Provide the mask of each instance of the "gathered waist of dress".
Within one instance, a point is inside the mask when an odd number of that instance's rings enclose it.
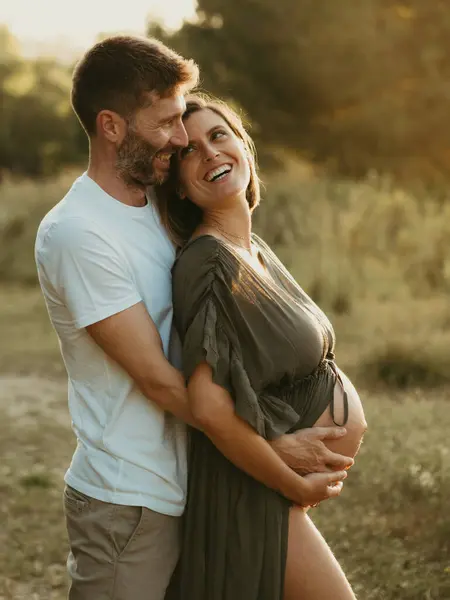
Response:
[[[343,426],[347,423],[349,414],[348,397],[343,381],[336,364],[333,353],[329,353],[318,365],[313,371],[304,377],[293,377],[284,376],[278,383],[267,386],[264,391],[282,398],[295,408],[302,416],[302,421],[306,420],[308,413],[313,412],[314,418],[319,416],[324,404],[329,404],[331,416],[336,426]],[[334,389],[337,385],[341,386],[343,394],[343,417],[342,422],[337,422],[335,418],[335,406]]]

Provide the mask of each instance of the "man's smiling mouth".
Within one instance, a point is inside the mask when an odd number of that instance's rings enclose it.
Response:
[[[155,154],[155,158],[156,158],[160,161],[169,164],[171,159],[172,153],[164,152],[160,151]]]

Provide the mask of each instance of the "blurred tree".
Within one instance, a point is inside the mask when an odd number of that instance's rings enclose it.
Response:
[[[0,98],[1,119],[0,138],[0,170],[31,176],[48,175],[58,172],[62,166],[77,162],[85,156],[86,149],[80,129],[69,103],[70,73],[67,68],[50,59],[24,60],[20,55],[20,50],[16,40],[3,26],[0,30]]]
[[[360,176],[372,169],[410,179],[436,180],[450,177],[450,128],[446,127],[447,109],[450,93],[450,12],[444,0],[300,0],[198,0],[198,21],[186,23],[175,33],[165,32],[160,25],[149,26],[149,31],[185,55],[194,57],[201,66],[204,87],[242,107],[253,123],[253,133],[261,149],[281,148],[346,175]],[[53,60],[25,60],[16,41],[7,28],[0,26],[0,169],[30,175],[54,173],[67,163],[73,163],[85,158],[87,149],[85,137],[69,106],[70,71]],[[279,162],[284,163],[283,154],[277,152]]]
[[[231,98],[240,104],[251,117],[259,137],[266,142],[292,149],[308,158],[350,175],[363,175],[370,169],[393,172],[400,176],[433,178],[450,175],[450,129],[444,126],[449,96],[450,76],[450,13],[445,0],[359,0],[276,0],[198,0],[198,22],[185,24],[177,33],[167,34],[159,27],[150,27],[149,32],[157,35],[184,54],[195,58],[201,66],[204,87],[225,98]]]

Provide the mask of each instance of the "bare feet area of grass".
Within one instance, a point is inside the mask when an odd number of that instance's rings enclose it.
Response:
[[[450,429],[450,387],[423,389],[416,388],[375,390],[361,382],[360,393],[365,406],[369,429],[359,455],[339,499],[324,503],[310,513],[343,566],[360,600],[448,600],[450,596],[450,451],[448,433]],[[63,600],[67,595],[65,564],[68,549],[62,507],[63,476],[73,452],[75,440],[71,432],[66,400],[67,388],[55,335],[51,328],[38,289],[11,287],[0,292],[0,456],[0,600]],[[351,353],[351,349],[362,348],[364,339],[370,340],[371,336],[363,331],[357,339],[353,334],[356,329],[343,322],[338,324],[345,369],[358,364],[358,356]]]

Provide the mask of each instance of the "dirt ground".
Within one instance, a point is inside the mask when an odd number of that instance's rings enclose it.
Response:
[[[447,600],[450,596],[450,557],[449,553],[450,523],[448,513],[449,464],[448,432],[450,427],[449,392],[445,390],[431,397],[423,393],[390,395],[365,394],[365,402],[370,430],[340,499],[323,505],[314,512],[314,519],[346,571],[360,600]],[[66,383],[63,378],[32,375],[1,375],[0,380],[0,515],[0,600],[64,600],[67,592],[65,565],[67,545],[62,507],[63,476],[74,448],[74,437],[71,431],[66,402]]]
[[[62,380],[53,380],[35,376],[9,376],[0,376],[0,452],[2,459],[0,466],[0,521],[5,524],[0,531],[0,600],[61,600],[66,597],[65,556],[67,552],[61,499],[62,479],[73,449],[73,442],[66,402],[66,382]]]

